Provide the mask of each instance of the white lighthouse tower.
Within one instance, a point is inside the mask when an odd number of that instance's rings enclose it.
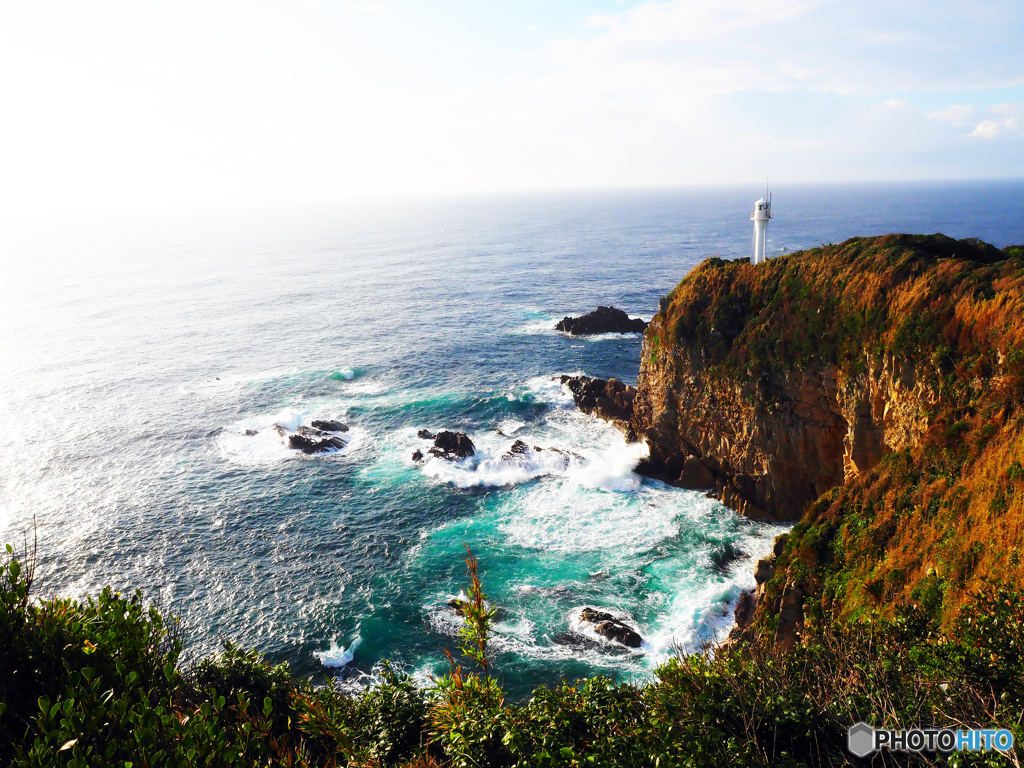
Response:
[[[768,192],[768,199],[762,196],[755,204],[755,208],[750,217],[754,224],[753,247],[753,264],[759,264],[766,261],[766,231],[768,222],[772,217],[770,192]]]

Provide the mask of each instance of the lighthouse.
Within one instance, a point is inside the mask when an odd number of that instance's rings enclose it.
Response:
[[[754,224],[752,264],[759,264],[766,261],[766,231],[768,222],[772,217],[770,191],[767,200],[763,196],[755,202],[755,208],[750,217]]]

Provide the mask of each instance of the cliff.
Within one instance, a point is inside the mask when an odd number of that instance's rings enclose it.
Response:
[[[935,236],[892,235],[860,238],[752,265],[746,260],[707,259],[666,297],[646,332],[631,429],[650,444],[651,458],[642,471],[688,488],[714,484],[723,502],[752,517],[800,522],[762,589],[771,608],[760,612],[762,628],[776,620],[785,596],[798,603],[797,619],[926,602],[952,609],[964,601],[957,595],[986,579],[1022,583],[1018,550],[1024,543],[1022,405],[1024,366],[1024,253],[1019,247],[1000,250],[979,241]]]

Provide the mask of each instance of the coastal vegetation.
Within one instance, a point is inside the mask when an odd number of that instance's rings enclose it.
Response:
[[[184,664],[177,622],[145,604],[140,593],[126,596],[107,590],[82,602],[56,598],[32,600],[32,564],[9,549],[0,578],[0,766],[405,766],[409,768],[448,766],[597,766],[848,765],[845,729],[857,719],[880,725],[992,726],[1010,727],[1020,744],[1024,706],[1024,599],[1020,593],[992,589],[974,596],[985,609],[959,618],[945,630],[921,611],[909,609],[890,619],[871,617],[851,624],[834,623],[809,631],[806,642],[784,652],[768,643],[753,643],[736,652],[679,655],[662,666],[649,686],[634,686],[603,677],[538,687],[526,701],[508,702],[489,655],[488,632],[494,609],[486,603],[476,560],[470,555],[461,662],[450,657],[451,671],[426,689],[385,664],[374,685],[357,696],[294,678],[286,665],[270,665],[257,654],[228,644],[218,656]],[[949,761],[956,765],[1006,765],[1010,758],[998,752],[956,753]],[[901,753],[881,753],[880,765],[923,762]]]

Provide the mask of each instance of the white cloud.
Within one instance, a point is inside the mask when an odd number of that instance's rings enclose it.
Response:
[[[1017,122],[1012,117],[1001,121],[985,120],[978,124],[969,136],[985,139],[992,139],[1000,135],[1005,131],[1019,132]]]
[[[500,25],[483,9],[489,29],[464,10],[400,0],[247,3],[242,0],[42,2],[0,5],[0,146],[7,147],[0,171],[0,217],[23,208],[84,204],[158,207],[178,201],[206,203],[326,200],[386,195],[729,182],[763,177],[811,181],[1004,174],[1024,165],[1024,148],[962,139],[973,128],[977,137],[1015,134],[1024,123],[1024,104],[984,108],[985,88],[1011,86],[1022,74],[1012,66],[1024,5],[1009,3],[994,22],[990,5],[968,11],[952,0],[898,4],[869,0],[856,5],[830,0],[780,0],[769,7],[737,0],[677,0],[646,2],[618,13],[580,19],[569,34],[554,35],[539,16]],[[945,90],[979,94],[974,107],[958,104],[926,114],[914,105]],[[493,56],[495,39],[506,53]]]
[[[968,105],[954,104],[948,107],[934,111],[928,114],[929,119],[950,123],[956,126],[965,126],[971,124],[976,111],[975,107]]]

